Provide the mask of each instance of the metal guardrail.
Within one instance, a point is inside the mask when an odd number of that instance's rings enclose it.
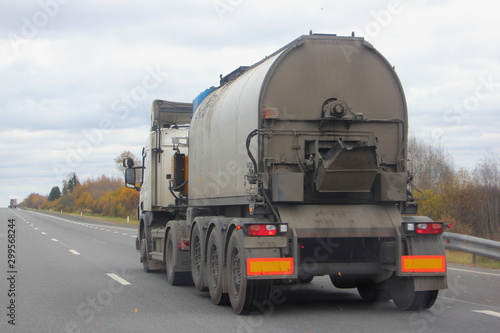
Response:
[[[442,236],[445,244],[445,249],[453,250],[470,253],[476,255],[497,260],[500,260],[500,242],[466,235],[444,232]]]

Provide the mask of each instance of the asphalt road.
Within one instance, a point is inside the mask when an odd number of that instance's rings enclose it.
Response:
[[[200,293],[192,286],[176,287],[167,284],[165,273],[144,273],[135,246],[136,228],[104,222],[60,215],[52,216],[36,212],[5,208],[0,210],[0,267],[3,275],[0,281],[0,332],[229,332],[299,332],[303,333],[340,332],[498,332],[500,325],[500,270],[482,269],[467,266],[449,265],[449,289],[441,293],[436,303],[430,310],[419,312],[407,312],[398,310],[391,301],[375,305],[363,303],[355,290],[336,289],[327,277],[316,277],[309,285],[275,285],[272,301],[263,308],[263,312],[244,316],[235,315],[229,306],[214,306],[208,293]]]

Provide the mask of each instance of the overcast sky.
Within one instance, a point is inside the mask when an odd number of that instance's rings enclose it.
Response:
[[[500,27],[498,13],[487,0],[452,0],[448,1],[402,0],[398,1],[336,0],[145,0],[141,1],[119,0],[25,0],[21,1],[2,1],[0,5],[0,107],[2,118],[0,133],[1,170],[0,207],[8,206],[9,198],[23,199],[31,192],[47,195],[53,186],[59,186],[69,172],[76,172],[81,180],[102,175],[120,176],[112,160],[125,149],[138,155],[147,138],[151,103],[156,99],[189,102],[205,88],[218,85],[220,74],[227,74],[241,65],[251,65],[299,36],[312,32],[348,35],[353,31],[373,44],[395,67],[405,90],[409,111],[411,135],[438,142],[451,154],[455,167],[471,169],[489,153],[500,154]]]

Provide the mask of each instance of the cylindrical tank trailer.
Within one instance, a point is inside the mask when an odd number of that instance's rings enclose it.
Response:
[[[408,190],[407,149],[408,119],[405,98],[399,79],[386,59],[362,38],[327,35],[310,35],[300,37],[254,65],[240,68],[221,79],[221,86],[204,91],[194,102],[193,114],[188,104],[159,101],[153,103],[153,126],[150,139],[143,152],[143,176],[139,209],[140,231],[138,247],[145,270],[166,268],[168,280],[173,284],[193,282],[199,291],[208,290],[215,304],[231,303],[235,313],[248,313],[260,302],[269,301],[273,281],[295,279],[309,282],[314,276],[329,275],[334,285],[340,288],[356,288],[365,301],[393,300],[398,307],[409,310],[429,308],[434,303],[439,289],[446,288],[446,264],[441,234],[444,226],[425,217],[405,215],[415,214],[417,206]],[[138,188],[132,176],[126,183]]]

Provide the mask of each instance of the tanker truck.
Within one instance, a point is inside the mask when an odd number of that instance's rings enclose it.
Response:
[[[145,271],[164,270],[169,284],[193,284],[200,292],[208,292],[214,304],[230,304],[236,314],[247,314],[270,301],[273,285],[290,281],[308,282],[316,276],[328,276],[336,288],[356,288],[364,302],[392,301],[402,310],[427,310],[434,304],[439,290],[447,287],[445,251],[441,237],[444,224],[416,214],[418,206],[409,190],[411,175],[407,167],[407,146],[408,124],[407,108],[402,86],[392,66],[373,46],[362,38],[320,34],[310,34],[298,38],[252,66],[242,66],[220,79],[220,85],[204,90],[191,104],[157,100],[153,101],[151,133],[142,153],[142,166],[135,166],[132,159],[124,159],[126,186],[141,191],[138,209],[139,234],[135,244]]]

